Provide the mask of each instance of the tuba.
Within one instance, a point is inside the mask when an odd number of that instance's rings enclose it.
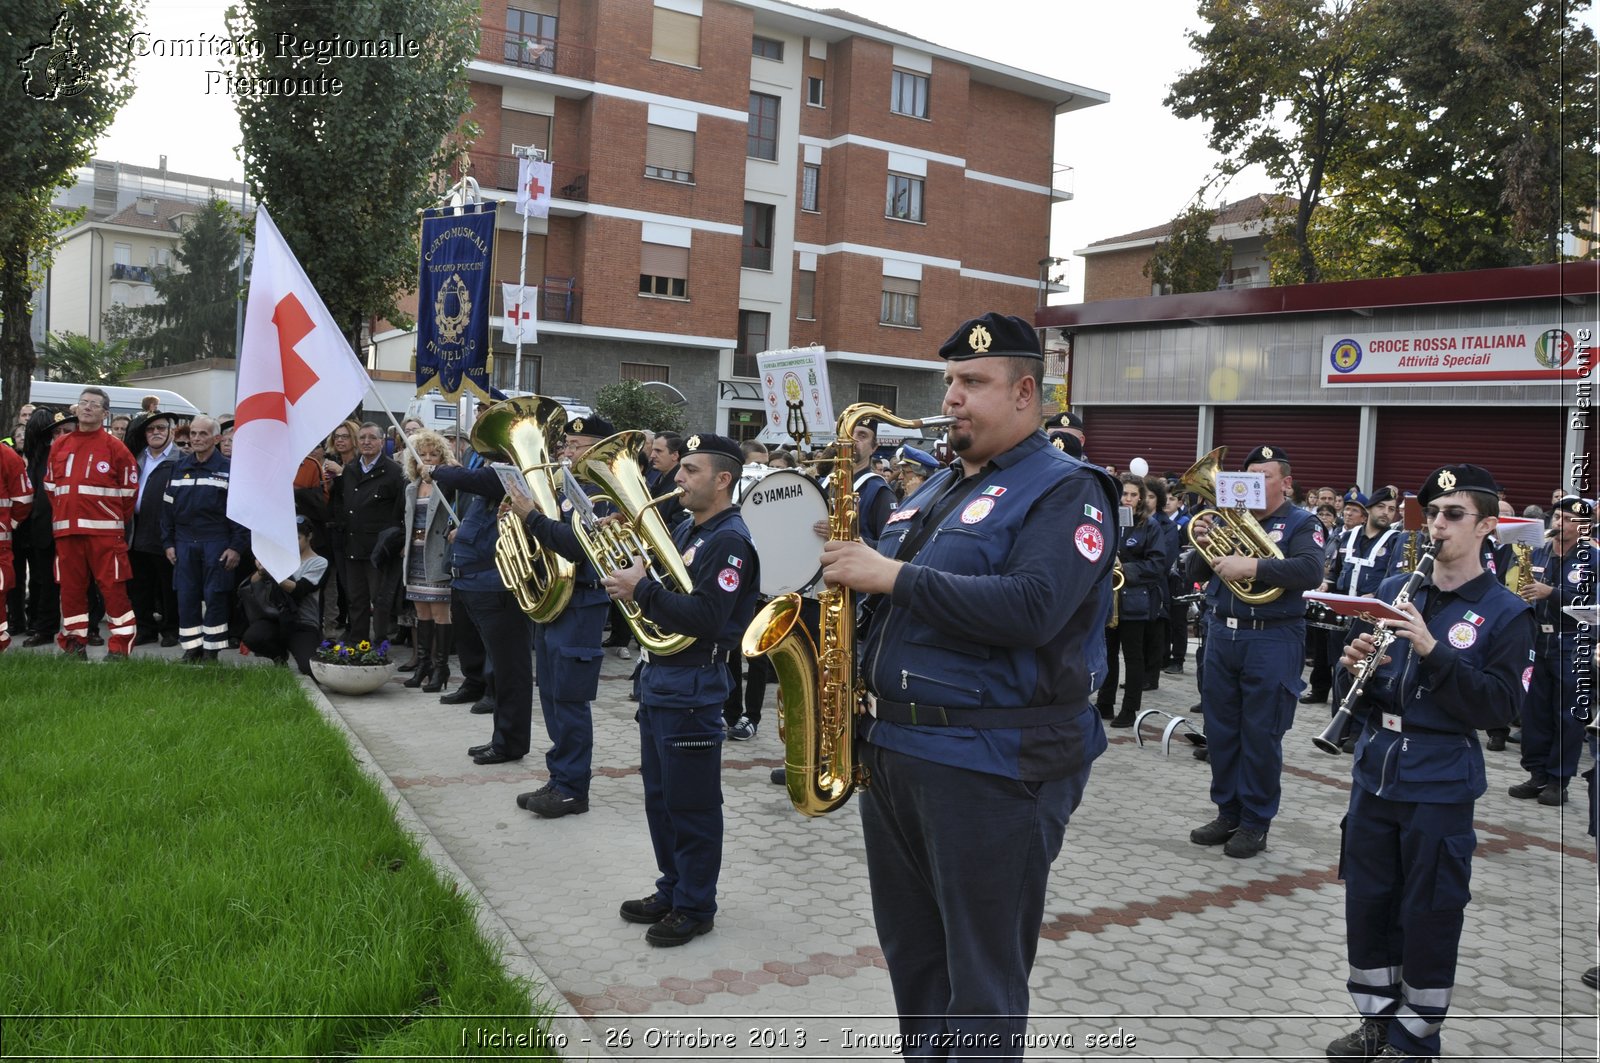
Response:
[[[653,500],[636,459],[645,439],[642,432],[623,431],[598,442],[572,467],[575,476],[599,487],[602,494],[622,516],[622,521],[590,524],[576,505],[571,524],[585,553],[602,577],[631,564],[634,557],[642,558],[650,575],[671,590],[686,594],[692,592],[692,582],[657,507],[679,496],[681,488]],[[642,648],[656,656],[668,656],[683,651],[695,641],[692,637],[668,633],[644,616],[636,602],[615,601]]]
[[[486,453],[502,452],[525,474],[536,508],[548,518],[561,519],[551,456],[559,450],[567,417],[563,406],[554,400],[539,396],[526,396],[497,402],[479,416],[470,435],[473,448]],[[495,560],[500,576],[524,613],[536,622],[548,622],[560,614],[571,599],[575,582],[575,566],[559,555],[530,543],[516,514],[507,510],[498,517],[499,537],[495,547]]]
[[[1211,507],[1194,514],[1188,525],[1188,540],[1208,562],[1235,553],[1254,558],[1282,558],[1282,553],[1253,515],[1243,509],[1218,507],[1215,487],[1216,477],[1227,448],[1218,447],[1196,462],[1181,478],[1180,487],[1203,498]],[[1224,580],[1230,591],[1241,600],[1252,605],[1263,605],[1276,600],[1284,592],[1280,587],[1256,590],[1254,577],[1240,580]],[[1208,535],[1208,544],[1203,546],[1195,539],[1193,531],[1199,517],[1213,514],[1215,518]]]
[[[854,593],[842,587],[825,587],[817,596],[820,607],[819,642],[814,642],[800,621],[801,594],[791,593],[776,597],[757,613],[741,639],[741,651],[748,659],[768,655],[777,674],[782,712],[780,729],[785,745],[786,782],[791,803],[805,816],[821,816],[842,806],[856,787],[867,785],[866,771],[854,758],[854,717],[860,710],[864,687],[856,665]],[[905,429],[953,424],[954,418],[938,416],[914,420],[898,418],[882,406],[860,402],[845,408],[838,421],[836,451],[829,484],[830,503],[829,540],[859,539],[859,499],[853,485],[855,427],[872,417]]]

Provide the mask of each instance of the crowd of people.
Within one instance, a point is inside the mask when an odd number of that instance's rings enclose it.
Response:
[[[820,520],[822,586],[850,589],[859,603],[860,761],[873,783],[859,793],[875,916],[907,1044],[1018,1044],[1027,1022],[1027,990],[1049,871],[1111,730],[1135,725],[1145,692],[1186,672],[1192,636],[1214,815],[1189,840],[1242,860],[1263,852],[1281,802],[1282,743],[1299,705],[1328,704],[1346,714],[1353,777],[1341,857],[1352,996],[1362,1024],[1327,1047],[1329,1059],[1435,1058],[1449,1007],[1474,847],[1473,802],[1486,791],[1484,755],[1517,743],[1527,777],[1509,795],[1559,807],[1583,759],[1597,647],[1563,607],[1594,605],[1593,502],[1556,489],[1540,546],[1501,541],[1513,515],[1488,468],[1445,463],[1415,489],[1300,488],[1284,448],[1265,441],[1238,464],[1260,478],[1266,502],[1247,516],[1217,513],[1194,474],[1138,475],[1098,466],[1078,414],[1042,415],[1042,352],[1027,321],[989,313],[966,323],[944,344],[946,437],[930,448],[880,446],[877,422],[862,418],[844,456],[764,447],[711,433],[644,432],[620,460],[653,502],[637,521],[661,529],[652,545],[677,557],[601,565],[569,515],[592,510],[591,535],[617,523],[616,498],[587,475],[581,499],[557,476],[543,504],[504,468],[517,459],[407,421],[403,438],[372,422],[345,421],[299,463],[294,480],[301,565],[280,581],[253,562],[246,533],[226,517],[231,422],[146,409],[117,425],[104,391],[87,387],[72,410],[26,409],[0,459],[0,650],[13,636],[80,658],[103,641],[112,660],[145,643],[182,647],[184,661],[210,661],[230,646],[306,670],[321,642],[411,642],[404,683],[491,717],[489,739],[465,751],[480,766],[521,760],[532,751],[535,691],[545,731],[547,781],[515,802],[541,820],[589,812],[594,740],[592,709],[605,652],[644,648],[634,672],[645,814],[657,868],[652,890],[618,909],[656,947],[682,946],[714,929],[722,851],[721,745],[755,737],[775,674],[765,658],[743,659],[739,642],[759,606],[762,561],[736,500],[740,489],[776,469],[797,469],[836,494],[846,468],[860,535],[836,540]],[[534,610],[504,583],[495,553],[508,524],[520,529],[547,575]],[[577,472],[616,427],[593,415],[560,423],[558,458]],[[1397,603],[1383,623],[1306,610],[1309,590]]]

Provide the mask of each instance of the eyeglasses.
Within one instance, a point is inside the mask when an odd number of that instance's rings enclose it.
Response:
[[[181,449],[189,449],[191,445],[190,440],[186,439],[181,439],[174,442],[176,446]]]
[[[1442,514],[1447,523],[1456,523],[1469,516],[1476,520],[1481,519],[1481,515],[1458,506],[1436,507],[1430,506],[1425,508],[1424,515],[1427,521],[1431,523]]]
[[[80,399],[77,405],[81,408],[94,409],[101,409],[105,408],[106,404],[98,399]]]

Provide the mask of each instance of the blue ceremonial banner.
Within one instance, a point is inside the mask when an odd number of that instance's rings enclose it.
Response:
[[[465,387],[487,400],[490,396],[488,365],[492,303],[491,279],[495,225],[495,203],[488,203],[459,212],[454,207],[425,211],[422,221],[416,363],[417,395],[436,387],[448,398],[457,399]]]

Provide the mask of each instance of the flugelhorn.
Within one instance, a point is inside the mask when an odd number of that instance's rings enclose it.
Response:
[[[742,636],[741,649],[745,657],[770,656],[778,680],[782,710],[780,730],[785,746],[786,783],[792,805],[805,816],[820,816],[843,805],[856,787],[867,783],[865,770],[854,757],[854,716],[860,711],[864,688],[856,665],[854,594],[848,587],[825,587],[817,596],[820,606],[819,640],[815,643],[800,622],[801,594],[779,595],[758,612]],[[952,416],[901,419],[882,406],[860,403],[845,408],[837,423],[836,453],[829,483],[830,504],[829,541],[859,540],[859,498],[853,485],[855,427],[873,418],[901,428],[937,427],[954,423]]]
[[[551,456],[559,450],[567,419],[564,407],[554,400],[540,396],[525,396],[496,402],[479,416],[470,435],[473,448],[485,453],[502,452],[524,473],[535,506],[546,518],[561,519]],[[530,543],[519,518],[509,510],[498,516],[499,537],[495,545],[495,562],[502,580],[524,613],[537,622],[547,622],[558,616],[570,601],[575,583],[575,565],[551,551]]]
[[[585,553],[602,577],[632,564],[634,557],[642,559],[649,574],[670,590],[688,595],[692,590],[692,581],[657,508],[679,497],[681,488],[653,499],[638,465],[637,456],[645,441],[643,432],[624,431],[597,442],[573,465],[573,475],[599,487],[602,494],[621,515],[622,520],[588,524],[581,508],[574,506],[572,526]],[[615,602],[642,647],[654,656],[669,656],[688,648],[695,640],[691,637],[667,632],[645,617],[635,602]]]
[[[1212,564],[1221,557],[1236,553],[1253,558],[1282,558],[1281,550],[1269,537],[1254,516],[1244,509],[1219,506],[1215,489],[1216,477],[1227,448],[1218,446],[1186,471],[1179,482],[1182,489],[1200,496],[1212,507],[1194,514],[1188,524],[1188,539],[1198,552]],[[1263,605],[1276,600],[1283,592],[1282,588],[1268,587],[1257,591],[1253,576],[1241,579],[1223,581],[1232,593],[1242,601],[1253,605]],[[1209,515],[1214,517],[1204,546],[1195,538],[1194,531],[1201,518]]]

